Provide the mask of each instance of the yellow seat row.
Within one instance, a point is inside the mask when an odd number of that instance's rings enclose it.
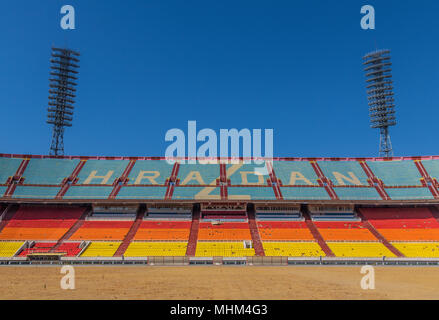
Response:
[[[329,247],[335,255],[337,257],[352,257],[356,258],[361,257],[396,257],[393,253],[380,242],[327,242]]]
[[[82,254],[81,257],[112,257],[117,250],[121,243],[122,242],[92,242]]]
[[[17,251],[24,243],[25,242],[0,242],[0,257],[13,257]]]
[[[407,257],[411,257],[415,258],[419,257],[432,258],[439,258],[439,243],[420,242],[420,243],[415,242],[409,243],[411,242],[393,242],[392,245],[396,248],[403,254]]]
[[[202,242],[198,241],[197,244],[196,253],[195,255],[199,257],[211,257],[215,256],[230,257],[239,257],[254,256],[256,251],[252,248],[245,248],[243,242]]]
[[[322,250],[318,243],[314,242],[263,242],[264,251],[266,256],[278,256],[301,257],[314,257],[325,256],[325,254]]]
[[[132,242],[128,247],[123,256],[130,257],[136,257],[159,256],[186,256],[187,242]]]

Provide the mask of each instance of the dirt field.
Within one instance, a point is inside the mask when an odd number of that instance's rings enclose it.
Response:
[[[27,267],[0,267],[0,299],[265,299],[439,299],[439,267],[375,267],[375,290],[362,290],[360,286],[361,279],[364,275],[360,273],[360,267],[322,267],[318,266],[298,267],[205,266],[173,267],[137,266],[115,267],[102,266],[96,267],[75,267],[76,281],[74,290],[63,290],[59,287],[62,276],[60,267],[25,266]]]

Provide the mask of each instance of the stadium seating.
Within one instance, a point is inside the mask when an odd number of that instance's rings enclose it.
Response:
[[[118,248],[121,244],[121,242],[91,242],[81,255],[81,257],[113,257]]]
[[[112,191],[114,187],[100,186],[93,187],[87,186],[71,186],[63,197],[63,199],[107,199]]]
[[[351,185],[362,185],[366,186],[370,184],[367,183],[368,178],[365,172],[361,166],[358,161],[318,161],[317,163],[326,177],[332,181],[334,185],[338,186]]]
[[[439,180],[439,160],[435,159],[437,160],[422,160],[422,163],[427,172],[430,177],[435,178],[438,182]]]
[[[261,240],[266,241],[266,240],[275,241],[298,241],[315,240],[311,232],[308,228],[305,222],[297,221],[258,221],[257,223]]]
[[[133,240],[188,240],[190,231],[191,221],[142,221],[139,228],[136,233]]]
[[[129,180],[128,185],[165,185],[166,180],[171,176],[173,165],[168,164],[168,162],[164,160],[137,160],[130,172],[128,176]]]
[[[379,194],[375,188],[363,187],[365,188],[343,187],[334,187],[333,189],[336,193],[339,199],[342,200],[381,200],[382,198]]]
[[[370,168],[377,178],[381,179],[385,185],[390,186],[421,186],[422,184],[420,180],[422,177],[413,160],[403,160],[401,161],[367,161],[366,163]]]
[[[267,181],[268,175],[261,175],[255,174],[255,169],[263,169],[265,165],[265,161],[263,164],[259,164],[251,163],[247,164],[243,163],[235,164],[227,164],[226,166],[227,178],[230,179],[231,185],[243,186],[248,185],[267,185]]]
[[[8,178],[13,176],[16,174],[17,170],[22,162],[23,159],[11,158],[0,158],[0,184],[5,184],[8,179]]]
[[[69,177],[73,172],[79,162],[79,159],[31,159],[28,164],[22,176],[25,178],[24,184],[29,184],[54,185],[59,185],[62,183],[63,179]]]
[[[227,187],[228,195],[228,199],[247,200],[276,200],[273,188],[271,187]]]
[[[362,208],[361,211],[363,214],[378,231],[389,241],[439,241],[439,223],[432,215],[428,208]]]
[[[422,187],[420,188],[386,188],[385,190],[386,192],[392,200],[401,200],[410,199],[419,200],[423,199],[427,200],[430,199],[434,199],[433,195],[432,194],[428,188]]]
[[[193,164],[185,163],[180,165],[177,178],[180,180],[179,185],[216,185],[216,179],[220,178],[220,164],[203,164],[199,163]]]
[[[208,242],[198,241],[197,244],[196,252],[195,256],[200,257],[212,257],[216,256],[229,257],[239,257],[254,256],[256,251],[252,248],[245,248],[243,242]]]
[[[82,225],[70,238],[70,240],[123,240],[125,236],[128,232],[130,228],[134,221],[85,221]]]
[[[439,258],[439,243],[423,242],[416,243],[412,242],[392,242],[392,245],[395,247],[407,257],[416,258],[414,257],[431,258]]]
[[[121,176],[123,172],[127,166],[129,162],[128,160],[87,160],[85,164],[78,175],[78,184],[91,184],[112,185],[115,179]]]
[[[167,187],[148,187],[128,186],[123,186],[120,190],[115,199],[156,199],[161,200],[165,198]]]
[[[331,199],[326,190],[322,187],[280,187],[283,199],[288,200],[329,200]]]
[[[366,257],[395,257],[395,255],[380,242],[327,242],[329,247],[335,255],[337,257],[353,257],[351,258]]]
[[[123,256],[130,257],[137,257],[160,256],[186,256],[187,242],[132,242],[129,246]]]
[[[325,254],[317,242],[263,242],[263,246],[266,256],[276,256],[299,257],[316,257],[325,256]]]
[[[58,187],[45,187],[25,186],[17,186],[14,193],[13,192],[12,198],[35,199],[54,199],[60,190],[62,188]]]
[[[21,206],[15,214],[0,233],[0,240],[58,240],[66,233],[81,216],[85,209],[80,207],[57,207],[35,206]]]
[[[20,252],[19,256],[21,257],[25,257],[29,254],[38,253],[47,253],[57,244],[54,242],[38,242],[33,244],[33,246],[29,248],[25,248],[24,250]]]
[[[172,199],[177,200],[184,200],[203,199],[210,200],[208,199],[216,200],[221,199],[220,192],[220,187],[180,187],[176,186],[174,190],[172,197]]]
[[[317,181],[318,177],[315,172],[311,165],[309,161],[273,161],[273,170],[277,178],[281,179],[283,186],[296,185],[318,185]]]
[[[207,222],[201,222],[199,226],[198,236],[198,240],[252,240],[248,222],[226,222],[218,225]]]
[[[315,221],[314,224],[318,229],[324,240],[329,241],[379,241],[367,228],[363,227],[362,222],[331,222]]]
[[[24,243],[24,242],[3,241],[0,241],[0,257],[13,257],[16,253],[21,247]]]

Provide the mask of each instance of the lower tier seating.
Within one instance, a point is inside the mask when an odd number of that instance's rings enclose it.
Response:
[[[323,238],[327,241],[377,241],[376,237],[366,228],[362,224],[361,222],[314,222],[319,231]]]
[[[24,243],[25,242],[17,242],[1,241],[0,244],[0,257],[13,257],[17,251]]]
[[[329,247],[335,255],[337,257],[392,257],[396,256],[380,242],[327,242]]]
[[[234,223],[225,223],[217,225],[206,222],[201,222],[198,235],[198,240],[252,240],[251,235],[248,223],[232,222]]]
[[[417,243],[415,242],[409,243],[411,242],[393,242],[392,245],[398,249],[402,253],[407,257],[411,257],[416,258],[420,257],[427,258],[439,258],[439,243],[435,243],[421,242]]]
[[[187,241],[189,237],[190,229],[191,225],[191,221],[143,221],[140,226],[135,236],[134,235],[134,240],[182,240]]]
[[[123,240],[125,236],[128,232],[133,222],[131,221],[85,221],[81,227],[70,237],[70,240]]]
[[[390,229],[378,229],[381,234],[389,241],[439,241],[439,228],[429,229],[399,229],[394,228]]]
[[[128,247],[123,256],[130,257],[136,257],[159,256],[185,256],[187,247],[187,242],[132,242]]]
[[[211,257],[215,256],[232,257],[239,257],[254,256],[256,251],[252,248],[245,248],[243,241],[239,242],[202,242],[198,241],[195,255],[199,257]]]
[[[286,240],[295,241],[303,241],[307,240],[311,241],[315,239],[314,238],[311,232],[308,228],[305,222],[267,221],[258,221],[257,223],[261,239],[261,240],[280,241]]]
[[[300,257],[316,257],[325,256],[325,254],[317,242],[263,242],[264,251],[266,256],[277,256]]]
[[[81,255],[81,257],[112,257],[115,253],[119,246],[120,246],[121,242],[92,242],[87,248]]]

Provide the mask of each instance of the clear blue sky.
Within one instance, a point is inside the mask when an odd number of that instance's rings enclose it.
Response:
[[[70,155],[163,156],[168,143],[163,139],[167,130],[173,128],[185,129],[189,120],[197,120],[199,129],[211,128],[219,132],[219,128],[274,128],[274,152],[276,156],[378,156],[378,131],[369,128],[369,118],[362,66],[362,55],[377,48],[391,48],[392,53],[398,125],[390,130],[396,156],[439,154],[437,138],[439,111],[439,2],[435,0],[423,1],[322,0],[298,1],[133,1],[70,0],[30,1],[1,1],[0,29],[2,44],[0,52],[1,153],[48,154],[52,128],[45,123],[47,107],[50,47],[67,45],[81,52],[80,80],[73,127],[65,130],[65,152]],[[64,31],[59,27],[61,5],[72,4],[76,10],[76,31]],[[360,29],[360,7],[366,4],[374,5],[376,12],[376,31]]]

